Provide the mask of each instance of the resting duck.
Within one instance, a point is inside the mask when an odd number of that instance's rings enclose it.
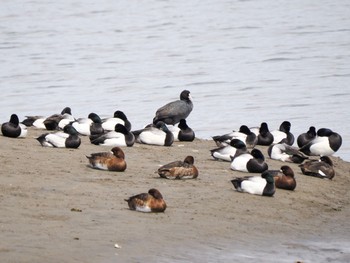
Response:
[[[114,131],[110,131],[106,133],[101,134],[93,135],[90,136],[90,140],[92,144],[104,146],[126,146],[130,147],[134,145],[135,139],[135,137],[133,133],[127,130],[127,128],[123,125],[119,123],[115,125],[115,129]]]
[[[247,148],[244,142],[238,139],[232,139],[229,145],[220,147],[215,149],[210,150],[211,154],[214,159],[219,160],[231,162],[232,161],[231,156],[235,156],[237,149],[239,149],[242,151],[240,152],[247,151]]]
[[[302,152],[298,150],[298,148],[289,145],[283,142],[286,140],[284,138],[281,143],[274,144],[269,146],[268,150],[268,154],[271,159],[277,160],[285,162],[301,163],[306,159],[309,157]]]
[[[231,180],[231,182],[234,186],[237,191],[256,195],[266,196],[270,196],[270,197],[274,195],[275,191],[274,177],[273,176],[269,171],[266,171],[261,174],[261,176],[251,176],[235,178],[236,179]]]
[[[157,110],[155,116],[153,120],[153,124],[157,124],[157,122],[161,121],[165,123],[170,125],[174,125],[180,122],[181,119],[186,119],[189,115],[191,112],[193,108],[193,104],[191,94],[190,96],[190,91],[186,90],[183,90],[180,95],[180,100],[177,100],[169,103],[163,106]]]
[[[259,128],[251,128],[251,131],[255,133],[258,139],[257,140],[257,145],[259,145],[268,146],[272,144],[274,140],[274,138],[270,131],[266,122],[262,122]]]
[[[215,142],[218,146],[222,146],[226,145],[233,139],[238,139],[242,141],[246,144],[247,148],[253,148],[257,143],[257,139],[258,141],[256,134],[249,129],[246,125],[241,125],[239,131],[235,131],[223,135],[215,136],[212,137]]]
[[[131,131],[131,124],[124,112],[117,110],[116,112],[115,110],[113,117],[111,118],[106,118],[102,120],[102,127],[103,129],[108,131],[112,131],[115,129],[115,125],[117,124],[121,124],[129,131]]]
[[[52,115],[44,120],[44,124],[46,129],[49,130],[56,130],[60,129],[59,124],[62,119],[70,119],[70,120],[74,119],[72,116],[71,109],[70,107],[66,107],[62,110],[61,114],[56,114]],[[61,128],[62,127],[65,125],[61,124]]]
[[[63,132],[50,133],[46,133],[41,135],[37,139],[43,147],[47,147],[66,148],[77,148],[81,145],[81,140],[75,128],[70,125],[66,125],[64,128]]]
[[[167,127],[164,122],[160,121],[158,121],[156,125],[150,125],[143,129],[135,131],[133,131],[133,133],[135,137],[137,142],[144,144],[163,146],[169,146],[173,145],[174,137],[172,133]]]
[[[142,212],[164,212],[167,206],[165,202],[161,193],[156,189],[153,188],[148,191],[148,193],[143,193],[136,195],[132,196],[128,199],[125,199],[126,203],[127,202],[130,209]]]
[[[273,174],[276,188],[284,189],[287,190],[291,190],[293,191],[296,187],[296,181],[295,179],[293,169],[292,171],[291,167],[285,165],[281,167],[280,170],[274,171],[276,170],[270,170],[269,172]]]
[[[183,160],[185,161],[175,161],[162,166],[158,169],[158,173],[162,178],[171,179],[190,179],[197,178],[199,173],[197,168],[194,165],[194,157],[192,156],[188,156]]]
[[[58,128],[63,130],[65,126],[70,124],[74,122],[75,120],[75,118],[70,114],[66,113],[64,114],[63,115],[61,120],[60,120],[58,124]]]
[[[236,155],[232,157],[232,161],[230,166],[232,170],[244,172],[255,173],[261,173],[268,169],[268,166],[265,160],[264,156],[261,151],[257,149],[253,149],[250,153],[246,152],[242,152],[239,150],[237,150]]]
[[[273,142],[274,144],[279,143],[284,139],[285,139],[284,142],[289,145],[293,145],[294,141],[294,136],[290,131],[291,127],[291,123],[289,121],[286,121],[282,122],[278,130],[275,130],[271,131],[272,136],[273,134],[274,140]]]
[[[338,133],[334,132],[330,129],[324,128],[322,128],[317,131],[317,136],[307,144],[300,148],[300,151],[308,155],[328,156],[332,155],[337,151],[338,151],[342,144],[342,138]]]
[[[113,147],[115,148],[112,148],[111,152],[106,152],[94,153],[89,156],[85,156],[87,157],[92,168],[98,169],[102,170],[115,171],[121,172],[126,170],[127,166],[125,159],[125,155],[121,148],[117,147]]]
[[[16,114],[12,114],[10,118],[9,122],[6,122],[1,125],[1,131],[3,135],[3,136],[7,137],[16,138],[23,138],[27,136],[27,131],[28,131],[26,126],[20,123],[19,124],[19,119],[17,115]]]
[[[299,148],[303,147],[304,146],[314,139],[316,136],[316,130],[314,126],[310,126],[308,131],[299,135],[297,138],[297,144]]]
[[[80,134],[86,136],[98,134],[102,134],[104,131],[102,127],[102,121],[100,117],[95,113],[90,113],[87,119],[79,119],[73,122],[72,125],[78,132]]]
[[[46,129],[45,124],[44,126],[44,122],[46,118],[47,117],[41,116],[24,116],[27,118],[23,120],[22,123],[23,124],[28,127],[34,127],[40,129]]]
[[[181,119],[177,127],[176,126],[172,126],[168,127],[171,132],[173,133],[175,142],[176,141],[193,141],[195,138],[195,134],[193,130],[188,126],[186,121],[185,119]]]
[[[324,179],[333,179],[335,175],[335,173],[332,160],[327,156],[323,156],[318,160],[311,160],[299,165],[303,174],[305,175],[312,176]]]

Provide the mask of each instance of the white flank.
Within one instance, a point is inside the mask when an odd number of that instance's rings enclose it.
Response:
[[[244,172],[248,172],[247,167],[247,163],[249,160],[254,158],[251,154],[247,153],[243,154],[242,154],[234,158],[234,160],[232,161],[230,166],[232,170],[240,171]]]
[[[324,176],[322,177],[326,177],[326,173],[325,175],[321,170],[318,170],[319,175]]]
[[[46,119],[42,118],[39,118],[41,119],[38,119],[33,122],[33,126],[39,129],[46,129],[45,125],[44,124],[44,120]]]
[[[104,137],[105,139],[103,144],[99,144],[102,146],[126,146],[125,137],[125,135],[121,133],[113,131],[111,131],[104,135]]]
[[[74,121],[75,121],[74,117],[71,115],[66,113],[62,116],[64,116],[62,120],[60,121],[58,125],[59,127],[59,128],[63,129],[65,126]]]
[[[120,138],[125,138],[125,135],[119,132],[111,131],[107,133],[103,136],[107,139]]]
[[[64,127],[70,123],[71,122],[73,122],[71,120],[67,119],[62,119],[59,123],[58,125],[60,129],[64,129]]]
[[[233,147],[230,145],[229,145],[213,153],[213,157],[217,158],[222,160],[231,162],[231,156],[234,156],[236,152],[237,149]]]
[[[235,132],[230,133],[231,137],[232,135],[232,139],[238,139],[242,141],[243,142],[247,141],[246,140],[247,135],[243,133],[237,131]]]
[[[141,207],[140,206],[136,206],[136,211],[145,212],[151,212],[151,208],[149,206],[145,206]]]
[[[42,144],[42,146],[47,147],[54,147],[52,144],[46,141],[45,140]]]
[[[291,157],[282,150],[286,148],[284,147],[286,146],[279,144],[276,145],[272,147],[271,155],[271,159],[283,161],[284,162],[286,161]]]
[[[181,130],[181,129],[176,126],[170,125],[167,126],[170,131],[172,132],[174,137],[174,141],[179,141],[178,137],[179,133]]]
[[[114,138],[106,139],[105,138],[104,143],[100,144],[102,146],[127,146],[125,140],[125,138],[120,137],[118,138]]]
[[[87,124],[85,123],[91,124],[94,122],[89,118],[80,118],[76,120],[77,123],[84,124],[84,123]]]
[[[87,122],[82,123],[76,122],[75,121],[72,125],[79,133],[83,135],[88,136],[90,135],[90,126],[92,122],[91,123],[87,121]]]
[[[97,162],[93,165],[94,168],[102,170],[108,170],[108,167],[104,164]]]
[[[312,141],[312,145],[310,146],[310,150],[313,155],[328,156],[332,155],[334,152],[330,147],[328,137],[317,137]]]
[[[271,133],[274,137],[274,139],[273,143],[278,143],[283,140],[283,139],[287,137],[287,134],[278,130],[273,130],[275,131],[271,131]]]
[[[247,180],[246,180],[241,183],[241,187],[244,193],[245,192],[250,193],[250,194],[261,195],[263,194],[263,191],[266,185],[266,180],[263,178],[259,176],[254,176]]]
[[[102,128],[109,131],[113,131],[115,130],[115,126],[116,124],[120,124],[125,125],[125,123],[122,119],[118,118],[109,118],[105,120],[102,124]]]
[[[139,135],[139,139],[142,143],[146,144],[157,145],[164,145],[165,141],[166,133],[160,130],[156,129],[151,129],[153,130],[148,130],[144,131]]]
[[[19,137],[26,137],[27,135],[27,133],[28,131],[26,126],[20,123],[19,125],[21,129],[21,133],[20,133]]]
[[[61,132],[57,132],[59,133],[54,133],[46,135],[45,140],[49,143],[56,147],[60,148],[64,148],[65,146],[66,137],[67,139],[69,136],[68,134]]]

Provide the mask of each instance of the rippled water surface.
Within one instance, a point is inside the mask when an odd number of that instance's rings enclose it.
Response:
[[[11,113],[17,113],[22,120],[25,115],[48,115],[59,112],[66,106],[70,106],[75,117],[85,117],[93,111],[107,117],[118,109],[124,111],[131,121],[135,129],[143,127],[151,121],[157,108],[170,101],[177,99],[184,88],[190,90],[194,100],[194,109],[187,121],[196,132],[197,137],[206,138],[238,129],[240,125],[257,126],[265,120],[271,129],[276,129],[284,119],[291,121],[293,133],[297,136],[313,125],[317,128],[329,127],[343,136],[343,144],[337,155],[350,162],[349,132],[350,128],[350,2],[345,0],[295,1],[259,1],[255,0],[237,1],[226,0],[218,1],[165,1],[158,0],[142,1],[102,1],[80,0],[44,1],[15,0],[2,2],[0,12],[0,81],[1,101],[0,122],[7,121]]]
[[[349,145],[350,112],[347,107],[350,100],[350,2],[344,1],[156,1],[66,1],[5,1],[0,11],[0,71],[1,103],[0,122],[7,121],[10,114],[16,112],[22,119],[27,114],[46,115],[58,112],[65,106],[70,106],[75,116],[82,117],[93,111],[107,117],[118,109],[123,110],[132,122],[134,128],[139,128],[150,122],[156,110],[165,103],[178,98],[181,89],[189,89],[194,99],[195,108],[188,120],[189,124],[196,132],[198,137],[204,138],[238,129],[240,125],[258,126],[262,121],[267,121],[271,129],[276,129],[283,120],[291,120],[292,132],[296,135],[306,131],[309,126],[328,127],[343,135],[343,145],[337,154],[350,162]]]

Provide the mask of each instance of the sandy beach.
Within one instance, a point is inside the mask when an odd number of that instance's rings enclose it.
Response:
[[[277,190],[273,198],[237,193],[230,181],[234,177],[248,175],[232,171],[228,162],[216,161],[210,156],[209,150],[217,147],[213,141],[197,139],[193,142],[176,142],[170,147],[153,146],[137,144],[123,148],[128,166],[125,172],[107,172],[91,169],[85,156],[95,152],[109,151],[111,148],[92,145],[87,137],[82,137],[82,145],[77,150],[69,149],[44,148],[34,139],[46,131],[30,128],[26,139],[13,139],[0,136],[1,177],[0,184],[1,227],[0,262],[258,262],[350,262],[350,229],[349,225],[350,211],[350,164],[337,157],[332,157],[337,173],[332,181],[302,175],[298,165],[288,163],[295,172],[297,183],[296,191]],[[156,188],[162,193],[167,205],[165,213],[145,213],[130,211],[124,198],[147,191],[151,188]],[[200,176],[193,180],[169,180],[161,178],[155,172],[159,166],[177,160],[182,160],[188,155],[193,155]],[[284,163],[266,158],[270,169],[279,169]],[[267,147],[258,147],[267,156]]]

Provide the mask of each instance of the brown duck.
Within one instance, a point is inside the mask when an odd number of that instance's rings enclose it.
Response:
[[[92,156],[86,156],[89,160],[89,162],[92,168],[103,170],[114,171],[125,171],[127,166],[125,159],[125,155],[121,148],[119,147],[115,147],[113,148],[112,148],[111,152],[106,152],[94,153],[90,155]]]
[[[301,170],[304,175],[312,176],[324,179],[331,179],[335,176],[335,172],[333,167],[333,163],[331,159],[327,156],[323,156],[318,160],[310,160],[298,166],[302,169]]]
[[[128,199],[125,199],[126,203],[127,202],[130,209],[142,212],[164,212],[167,206],[165,202],[161,193],[156,189],[153,188],[148,191],[148,193],[143,193],[136,195],[132,196]]]
[[[294,175],[294,171],[289,166],[285,165],[283,166],[281,166],[280,170],[274,171],[270,171],[273,173],[274,177],[275,184],[276,188],[288,190],[294,190],[296,187],[296,181]]]
[[[183,160],[185,161],[175,161],[162,166],[158,169],[158,173],[162,178],[173,179],[190,179],[197,178],[199,173],[197,168],[194,165],[194,157],[192,156],[188,156]]]

